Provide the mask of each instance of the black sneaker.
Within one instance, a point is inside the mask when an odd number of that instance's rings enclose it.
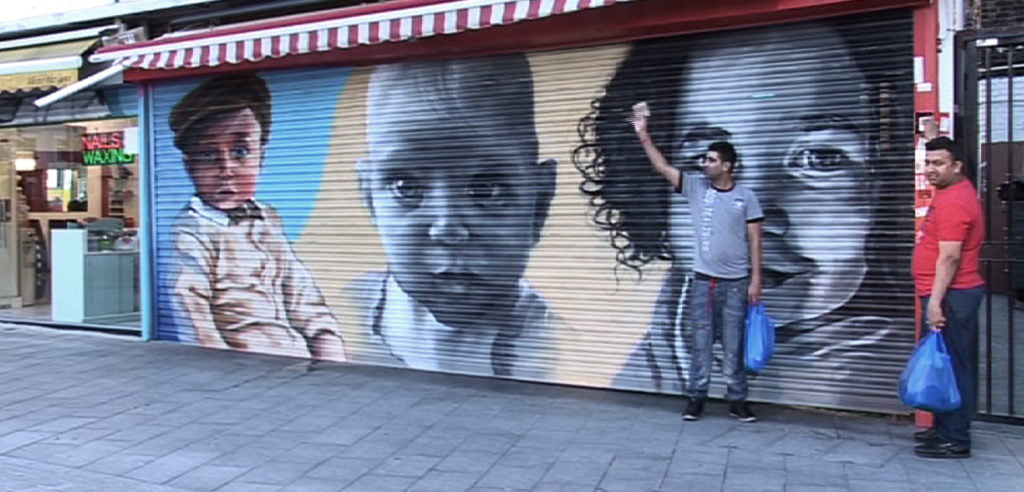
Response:
[[[704,398],[690,398],[686,410],[683,414],[683,420],[690,421],[695,421],[700,419],[704,410]]]
[[[758,419],[745,401],[738,401],[734,402],[730,402],[729,409],[729,414],[742,422],[754,422]]]

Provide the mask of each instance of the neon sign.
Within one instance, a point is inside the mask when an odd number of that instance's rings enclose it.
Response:
[[[88,133],[81,136],[83,164],[88,165],[109,165],[132,164],[136,161],[136,154],[128,153],[125,149],[125,141],[123,132]]]

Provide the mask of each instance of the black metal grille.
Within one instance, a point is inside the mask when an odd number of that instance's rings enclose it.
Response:
[[[1019,386],[1024,377],[1024,334],[1020,333],[1024,325],[1024,34],[1008,35],[1004,32],[990,36],[983,32],[964,32],[958,38],[957,89],[957,136],[975,160],[969,167],[977,183],[985,214],[987,235],[981,259],[981,268],[988,285],[988,293],[980,314],[979,414],[983,417],[1024,422],[1024,391]]]

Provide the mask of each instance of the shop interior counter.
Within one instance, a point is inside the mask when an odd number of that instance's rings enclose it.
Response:
[[[130,250],[124,251],[112,250],[90,251],[88,231],[83,229],[52,230],[52,320],[79,323],[115,322],[132,320],[138,316],[136,283],[138,263],[138,252]]]

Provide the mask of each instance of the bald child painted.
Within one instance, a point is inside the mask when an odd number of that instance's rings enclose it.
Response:
[[[408,63],[377,67],[371,78],[367,108],[369,155],[359,163],[360,189],[387,254],[388,271],[362,278],[357,284],[367,330],[400,364],[425,369],[504,375],[515,375],[514,360],[523,354],[519,343],[546,331],[551,319],[546,301],[522,277],[540,236],[554,191],[556,172],[554,161],[538,162],[538,141],[534,125],[532,72],[524,55]]]

